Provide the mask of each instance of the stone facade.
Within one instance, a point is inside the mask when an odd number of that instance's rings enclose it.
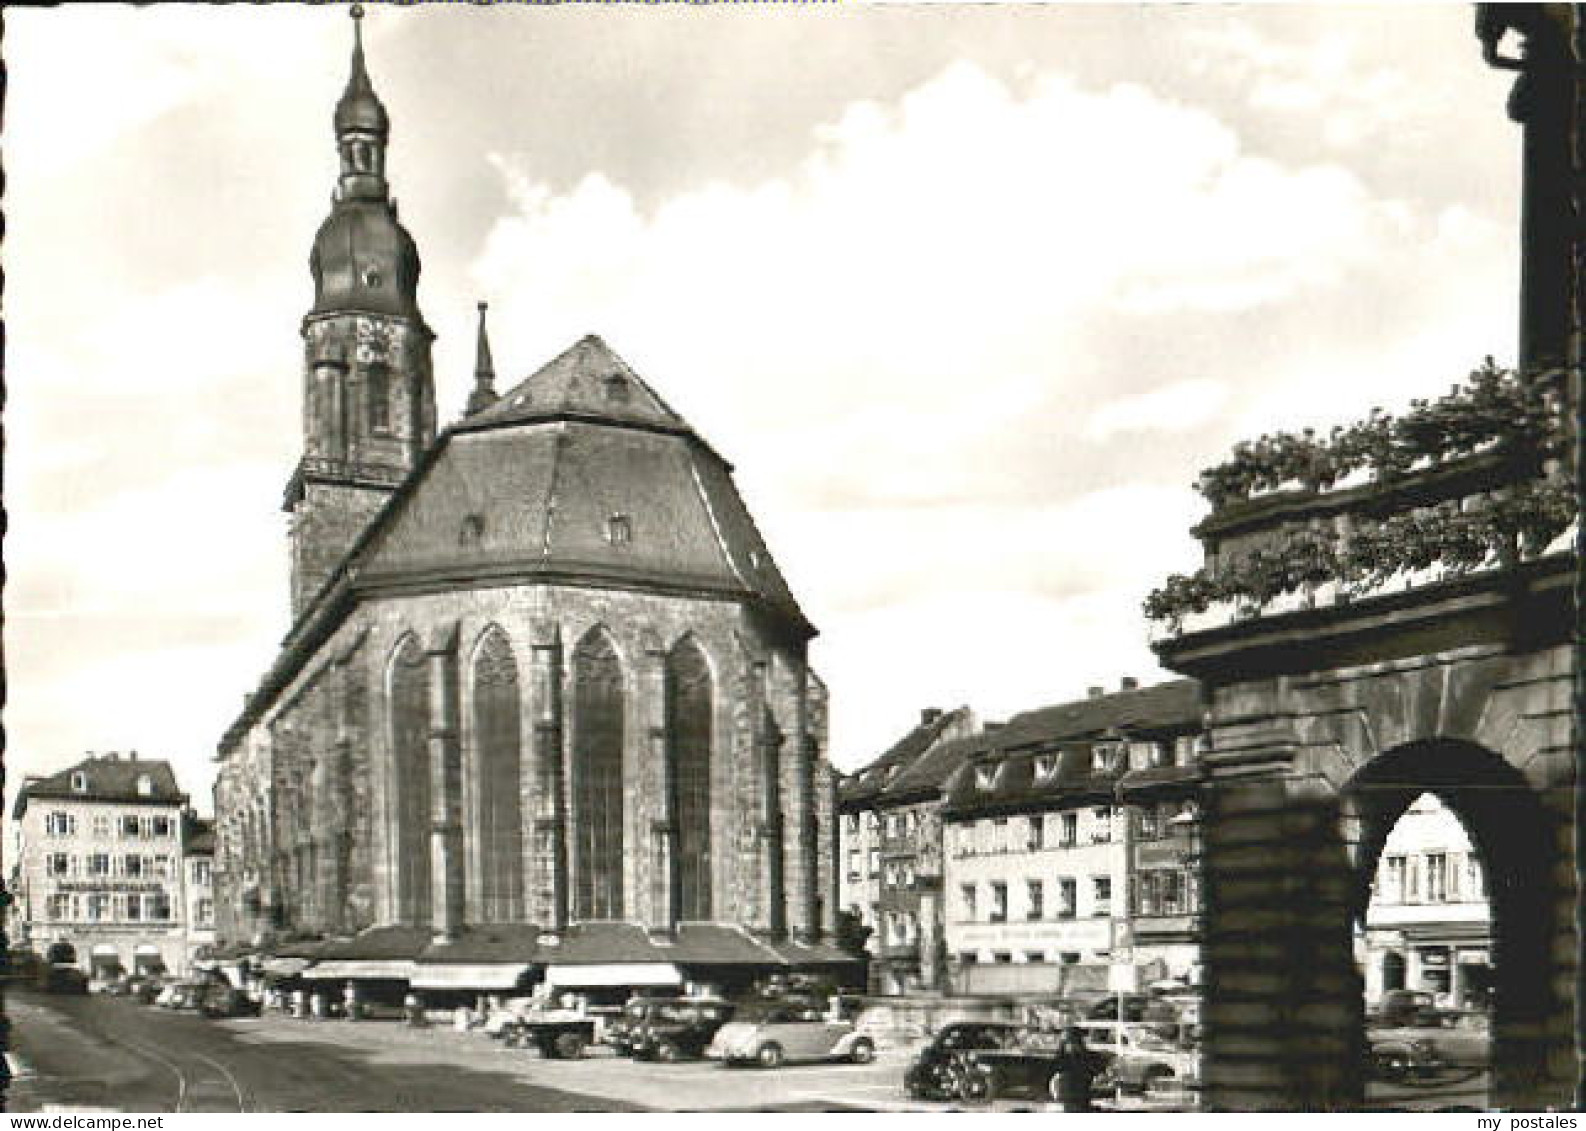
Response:
[[[373,926],[410,925],[452,937],[469,925],[512,922],[556,929],[573,923],[620,920],[663,930],[705,920],[813,941],[835,925],[833,773],[826,761],[826,688],[807,666],[807,624],[731,482],[731,468],[598,338],[587,338],[498,398],[483,318],[470,414],[435,438],[427,342],[416,303],[417,257],[384,201],[384,119],[357,52],[337,134],[375,146],[372,171],[344,152],[343,186],[327,228],[351,223],[353,257],[323,231],[314,251],[316,306],[306,322],[305,455],[291,488],[295,622],[279,658],[221,743],[216,792],[221,936],[243,944],[291,934],[348,935]],[[383,367],[386,402],[371,418],[370,367]],[[366,250],[376,269],[359,273]]]

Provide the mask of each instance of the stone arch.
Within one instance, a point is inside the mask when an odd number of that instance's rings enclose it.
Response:
[[[573,856],[572,913],[577,920],[624,919],[625,809],[624,759],[627,733],[626,710],[628,698],[624,665],[608,630],[598,625],[585,634],[573,651],[571,669],[570,752]]]
[[[431,862],[429,829],[431,822],[431,783],[429,745],[431,713],[429,675],[425,654],[414,635],[405,635],[393,649],[387,674],[391,790],[392,854],[398,920],[404,923],[429,923],[431,916]]]
[[[470,669],[472,720],[471,730],[472,824],[478,849],[480,916],[483,922],[515,922],[524,917],[522,777],[522,698],[519,671],[508,636],[494,623],[483,631],[474,649]]]
[[[667,752],[667,780],[673,824],[676,830],[673,880],[675,919],[707,922],[713,917],[712,854],[715,683],[708,658],[692,634],[683,636],[665,657],[665,684]]]
[[[1401,816],[1421,793],[1432,793],[1461,821],[1486,873],[1492,931],[1494,1096],[1528,1094],[1547,1072],[1546,1025],[1555,971],[1551,942],[1556,933],[1555,916],[1559,901],[1551,852],[1551,822],[1541,798],[1521,770],[1499,754],[1465,740],[1441,738],[1416,741],[1393,748],[1365,762],[1347,782],[1339,798],[1340,832],[1351,863],[1350,915],[1363,922],[1371,886],[1387,837]]]

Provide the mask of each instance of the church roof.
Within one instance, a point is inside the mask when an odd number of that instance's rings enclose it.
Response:
[[[530,574],[556,580],[755,598],[801,626],[808,627],[731,479],[729,467],[599,337],[586,337],[486,408],[451,428],[438,453],[382,519],[360,560],[360,579],[372,585],[392,575],[471,578]]]

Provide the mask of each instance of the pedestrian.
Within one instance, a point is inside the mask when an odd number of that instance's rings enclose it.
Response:
[[[1096,1071],[1093,1055],[1086,1045],[1081,1030],[1073,1025],[1064,1030],[1058,1046],[1057,1066],[1057,1101],[1059,1110],[1065,1113],[1094,1111],[1091,1101],[1091,1090]]]

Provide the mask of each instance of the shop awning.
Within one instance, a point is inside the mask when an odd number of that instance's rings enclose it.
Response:
[[[272,957],[264,959],[261,965],[264,974],[280,977],[289,977],[301,974],[311,961],[305,958],[285,957]]]
[[[610,963],[581,965],[551,965],[546,969],[545,980],[550,985],[569,988],[639,986],[664,986],[681,985],[685,980],[676,966],[666,963]]]
[[[351,959],[320,961],[303,972],[305,979],[342,981],[353,980],[409,980],[415,969],[415,964],[409,960]]]
[[[490,963],[486,964],[443,964],[415,964],[409,983],[415,989],[442,990],[509,990],[517,988],[521,979],[532,968],[527,964]]]

